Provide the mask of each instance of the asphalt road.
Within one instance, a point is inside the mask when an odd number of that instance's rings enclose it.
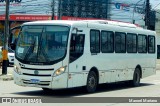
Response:
[[[59,99],[62,97],[68,98],[69,97],[132,97],[160,97],[160,71],[157,71],[157,74],[143,79],[141,81],[141,85],[138,87],[131,87],[129,86],[125,83],[104,84],[99,86],[98,91],[92,94],[87,94],[84,90],[83,88],[79,88],[60,90],[53,90],[53,91],[48,93],[43,91],[41,88],[28,87],[24,87],[18,86],[13,83],[13,79],[12,81],[0,81],[0,97],[38,97],[51,98],[55,98],[60,97]],[[54,104],[54,106],[66,106],[66,105],[71,106],[83,106],[81,105],[89,106],[87,105],[94,106],[136,106],[134,105],[141,106],[160,106],[160,103],[138,103],[140,104],[135,103],[131,104],[132,103],[91,103],[84,103],[86,104],[78,103],[77,104],[71,103],[64,104],[62,100],[62,103]],[[41,106],[45,106],[47,105],[45,104],[37,104],[36,105]],[[17,106],[22,104],[15,104],[11,104]],[[51,103],[46,106],[51,105],[53,106]],[[23,105],[29,106],[27,105],[29,104],[24,104]],[[1,105],[0,103],[0,106],[5,105],[3,104]],[[9,104],[4,104],[10,106]],[[36,104],[31,104],[32,105],[36,106],[34,105]],[[115,99],[117,98],[112,98]]]

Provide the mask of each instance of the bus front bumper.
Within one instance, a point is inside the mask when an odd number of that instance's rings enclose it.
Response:
[[[46,88],[53,89],[60,89],[67,88],[67,75],[69,74],[65,73],[63,74],[55,77],[49,76],[51,77],[46,77],[34,76],[24,75],[20,75],[14,71],[13,76],[14,74],[14,82],[16,85],[30,87]]]

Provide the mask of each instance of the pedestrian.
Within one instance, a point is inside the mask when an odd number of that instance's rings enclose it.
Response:
[[[3,57],[2,56],[3,46],[0,51],[0,69],[2,67]]]

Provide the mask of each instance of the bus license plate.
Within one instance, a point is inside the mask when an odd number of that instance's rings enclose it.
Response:
[[[40,80],[38,79],[31,79],[30,82],[36,84],[40,82]]]

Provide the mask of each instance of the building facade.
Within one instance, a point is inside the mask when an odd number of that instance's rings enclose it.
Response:
[[[145,28],[145,20],[144,22],[145,14],[145,9],[146,3],[145,1],[147,0],[112,0],[110,4],[111,5],[110,12],[111,14],[109,16],[111,20],[116,20],[124,22],[133,23],[134,23],[140,26],[141,27]]]
[[[109,10],[110,6],[109,4],[111,0],[53,0],[54,12],[55,19],[69,20],[73,20],[90,19],[107,19],[109,18],[108,15],[110,11]]]
[[[10,28],[12,28],[21,24],[25,22],[31,21],[42,20],[50,20],[51,18],[52,9],[51,4],[52,4],[51,0],[10,0],[10,7],[9,11],[10,15],[9,21],[10,19],[9,25],[10,23]],[[5,16],[5,9],[6,5],[5,0],[0,0],[0,45],[2,45],[3,38],[4,32]],[[18,31],[20,30],[16,30],[14,34],[16,36],[18,36]]]
[[[78,20],[97,19],[112,20],[117,21],[121,21],[131,23],[135,22],[135,24],[137,24],[142,27],[145,27],[144,16],[145,16],[144,11],[145,7],[145,0],[94,0],[10,0],[10,28],[12,28],[21,24],[25,22],[31,21],[42,20],[60,19],[63,20]],[[5,8],[5,0],[0,0],[0,45],[2,45],[3,36],[4,32]],[[19,30],[17,30],[14,35],[18,36],[18,34]]]
[[[12,28],[21,24],[25,22],[31,21],[42,20],[60,19],[65,20],[71,20],[98,19],[108,19],[109,7],[109,2],[112,0],[10,0],[10,11],[9,9],[10,16],[9,21],[10,19],[9,25],[10,23],[10,28]],[[0,0],[0,41],[0,45],[2,45],[3,35],[4,35],[5,7],[6,5],[5,0]],[[19,29],[13,32],[15,36],[18,36]]]
[[[108,15],[109,3],[111,0],[54,0],[55,8],[54,7],[55,11],[55,15],[58,16],[60,15],[60,17],[63,16],[73,17],[86,18],[91,18],[104,19],[108,19]]]

